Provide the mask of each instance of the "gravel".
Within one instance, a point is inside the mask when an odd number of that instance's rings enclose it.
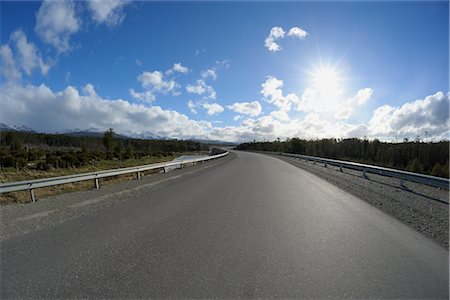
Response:
[[[34,203],[19,204],[3,206],[0,206],[0,241],[17,235],[22,234],[58,224],[77,217],[91,213],[96,210],[110,206],[119,201],[124,201],[130,197],[123,197],[127,194],[136,192],[143,189],[147,192],[157,190],[192,175],[218,165],[235,158],[237,154],[231,153],[225,157],[194,165],[186,166],[182,169],[178,169],[165,173],[153,174],[144,176],[139,180],[127,181],[109,185],[100,186],[100,190],[93,189],[79,192],[67,193],[41,199]]]
[[[426,236],[447,249],[449,248],[449,191],[416,183],[405,181],[403,189],[398,179],[373,174],[369,174],[365,178],[361,172],[344,169],[341,173],[338,167],[328,166],[324,168],[324,165],[294,158],[271,155],[299,167],[323,179],[365,201],[371,205],[392,216]]]

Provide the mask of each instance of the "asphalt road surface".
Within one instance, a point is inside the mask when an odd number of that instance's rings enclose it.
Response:
[[[245,298],[253,297],[278,298],[448,298],[448,251],[403,224],[336,187],[296,167],[276,158],[253,153],[236,152],[236,158],[198,173],[153,192],[147,192],[143,189],[125,196],[130,199],[59,224],[1,241],[1,298],[31,297],[36,298]]]

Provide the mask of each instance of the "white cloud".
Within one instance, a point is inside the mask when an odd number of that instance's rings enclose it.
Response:
[[[130,1],[118,0],[88,0],[88,6],[92,14],[92,18],[98,23],[104,23],[110,26],[115,26],[121,24],[125,17],[124,11],[123,10],[126,5],[130,3]]]
[[[32,71],[38,67],[43,75],[47,74],[48,70],[50,69],[50,65],[45,63],[42,58],[36,47],[33,43],[27,41],[27,37],[22,30],[18,30],[13,32],[11,36],[11,40],[15,42],[18,54],[18,59],[22,68],[27,75],[31,75]]]
[[[269,51],[273,52],[277,52],[283,49],[282,48],[276,41],[282,39],[285,37],[286,33],[282,27],[274,26],[271,30],[269,34],[270,35],[266,37],[265,42],[265,46]],[[298,27],[293,27],[288,31],[287,36],[296,37],[300,39],[304,39],[308,34],[307,32],[302,29]]]
[[[177,72],[185,74],[189,72],[189,69],[186,67],[181,65],[181,63],[175,63],[172,69],[173,69],[174,72]]]
[[[288,112],[291,110],[291,105],[299,102],[298,98],[295,94],[291,93],[284,96],[282,88],[283,86],[283,81],[278,79],[273,76],[268,76],[265,82],[261,85],[262,89],[261,92],[268,102],[274,105],[281,110]]]
[[[131,88],[129,90],[131,96],[135,99],[147,102],[153,102],[156,98],[155,93],[161,93],[166,94],[170,93],[171,95],[176,96],[181,95],[177,90],[180,86],[177,82],[172,79],[166,79],[163,73],[159,71],[153,71],[151,72],[147,71],[143,71],[137,78],[141,85],[144,91],[138,92]]]
[[[202,106],[207,110],[207,114],[210,115],[215,115],[220,113],[224,111],[224,107],[217,103],[203,103]]]
[[[302,39],[303,39],[309,34],[301,28],[297,27],[292,27],[289,31],[287,35],[289,36],[296,37]]]
[[[425,97],[425,99],[408,102],[399,107],[395,107],[388,105],[383,105],[375,110],[369,124],[368,128],[370,136],[381,138],[414,138],[418,135],[424,137],[427,135],[437,138],[449,138],[449,130],[450,126],[449,115],[449,108],[450,100],[449,93],[437,92],[436,94]]]
[[[155,71],[151,72],[145,71],[138,76],[137,79],[141,84],[143,88],[147,88],[155,91],[164,92],[162,93],[174,92],[179,86],[173,79],[165,80],[163,73],[159,71]]]
[[[77,32],[80,28],[81,22],[76,16],[75,11],[75,3],[71,1],[56,1],[44,0],[42,3],[36,17],[36,24],[35,29],[37,33],[43,40],[45,42],[52,45],[61,53],[70,50],[70,45],[69,43],[70,35]]]
[[[310,113],[303,119],[290,119],[278,120],[272,115],[263,116],[256,119],[247,119],[241,122],[239,126],[229,126],[213,128],[210,133],[212,139],[219,139],[229,141],[236,141],[240,142],[254,140],[274,140],[278,138],[284,139],[288,138],[297,137],[307,139],[325,138],[338,137],[342,138],[355,137],[361,137],[367,134],[365,126],[360,124],[354,125],[341,122],[329,122],[321,119],[319,115],[314,113]]]
[[[16,65],[11,48],[7,45],[1,45],[0,48],[0,59],[2,64],[1,65],[1,73],[4,78],[9,81],[12,80],[16,80],[20,78],[21,74]]]
[[[130,131],[135,132],[150,131],[158,135],[176,138],[206,138],[230,141],[269,140],[297,137],[308,139],[322,138],[375,137],[384,140],[393,139],[414,138],[418,135],[438,139],[449,138],[449,115],[450,95],[439,92],[419,100],[406,103],[398,107],[383,105],[374,111],[372,119],[366,124],[350,124],[340,120],[330,121],[326,119],[319,113],[311,112],[301,119],[290,119],[285,110],[274,111],[270,114],[256,118],[243,119],[242,115],[235,116],[234,121],[243,120],[238,126],[213,127],[211,122],[190,120],[187,116],[172,110],[165,110],[158,106],[146,106],[142,104],[133,104],[123,99],[107,100],[97,94],[93,85],[88,84],[80,91],[70,85],[62,91],[53,91],[44,84],[37,86],[32,85],[22,86],[11,83],[0,86],[0,120],[5,123],[22,123],[38,131],[53,132],[66,128],[85,128],[89,127],[104,128],[112,127],[118,132]],[[208,114],[212,116],[224,111],[224,107],[217,103],[205,103],[199,104],[189,101],[188,106],[191,110],[200,107],[206,109]]]
[[[369,88],[365,88],[359,90],[356,95],[352,100],[351,102],[356,104],[358,105],[362,105],[364,104],[372,97],[373,93],[373,89]]]
[[[216,68],[212,67],[214,68],[206,69],[208,70],[203,70],[200,75],[201,77],[202,78],[206,80],[206,79],[211,78],[212,80],[216,80],[217,78],[217,73]]]
[[[345,95],[345,91],[341,89],[323,90],[314,86],[306,88],[298,103],[297,110],[307,112],[313,112],[321,115],[322,117],[330,120],[335,119],[344,120],[349,118],[357,107],[364,105],[373,95],[373,89],[367,88],[360,89],[353,98]]]
[[[289,121],[290,119],[290,118],[286,111],[282,110],[277,110],[279,111],[272,111],[269,115],[276,119],[280,121]]]
[[[217,68],[221,68],[228,69],[230,67],[231,61],[228,59],[225,59],[221,60],[216,60],[215,63],[217,67]]]
[[[196,107],[195,103],[191,100],[189,100],[187,104],[188,108],[189,108],[191,113],[196,114],[197,114],[197,110],[194,108]]]
[[[227,108],[238,113],[254,117],[260,115],[262,110],[262,108],[259,102],[258,101],[255,101],[251,102],[238,102],[231,105],[227,106]]]
[[[280,51],[282,49],[281,46],[276,43],[275,40],[279,39],[284,37],[285,33],[285,32],[282,27],[273,27],[270,32],[268,37],[265,40],[265,47],[268,48],[269,51],[274,52]]]
[[[207,85],[203,79],[198,79],[195,85],[188,84],[186,87],[186,91],[193,94],[202,95],[204,99],[215,99],[216,97],[216,93],[212,86]]]
[[[148,90],[141,92],[136,92],[134,89],[130,88],[129,91],[131,96],[135,99],[147,102],[151,102],[155,100],[156,99],[155,96],[152,91]]]
[[[112,127],[117,133],[131,131],[137,133],[145,131],[150,131],[158,135],[174,138],[208,138],[208,131],[212,126],[210,122],[191,120],[185,115],[172,110],[165,110],[158,106],[147,106],[140,104],[134,104],[122,99],[108,100],[99,96],[92,85],[87,85],[83,90],[82,95],[76,88],[69,86],[61,91],[55,92],[44,84],[38,86],[30,85],[24,86],[9,84],[0,87],[0,108],[0,120],[8,124],[20,122],[38,131],[45,132],[53,132],[67,128],[83,128],[94,127],[104,129]]]

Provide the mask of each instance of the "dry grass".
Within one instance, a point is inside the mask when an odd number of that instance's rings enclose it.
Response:
[[[136,166],[161,162],[168,162],[184,153],[178,153],[173,155],[164,157],[156,157],[152,156],[143,158],[139,160],[134,159],[119,161],[104,161],[96,162],[95,166],[86,166],[78,168],[68,169],[56,169],[47,171],[26,169],[18,171],[14,169],[4,170],[0,171],[0,182],[7,182],[45,178],[61,176],[84,173],[120,168]],[[86,190],[94,188],[93,180],[85,181],[66,184],[38,189],[34,190],[35,197],[38,199],[65,193]],[[21,191],[10,193],[0,194],[0,204],[4,205],[16,203],[22,203],[31,202],[30,191]],[[135,174],[125,174],[123,175],[100,179],[100,186],[102,186],[135,179]],[[141,175],[142,176],[158,172],[157,170],[150,170]]]

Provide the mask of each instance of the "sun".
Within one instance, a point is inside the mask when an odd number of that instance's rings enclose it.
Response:
[[[312,75],[313,83],[316,88],[321,91],[326,92],[333,92],[338,90],[341,79],[338,73],[333,68],[327,67],[321,67],[313,72]]]

